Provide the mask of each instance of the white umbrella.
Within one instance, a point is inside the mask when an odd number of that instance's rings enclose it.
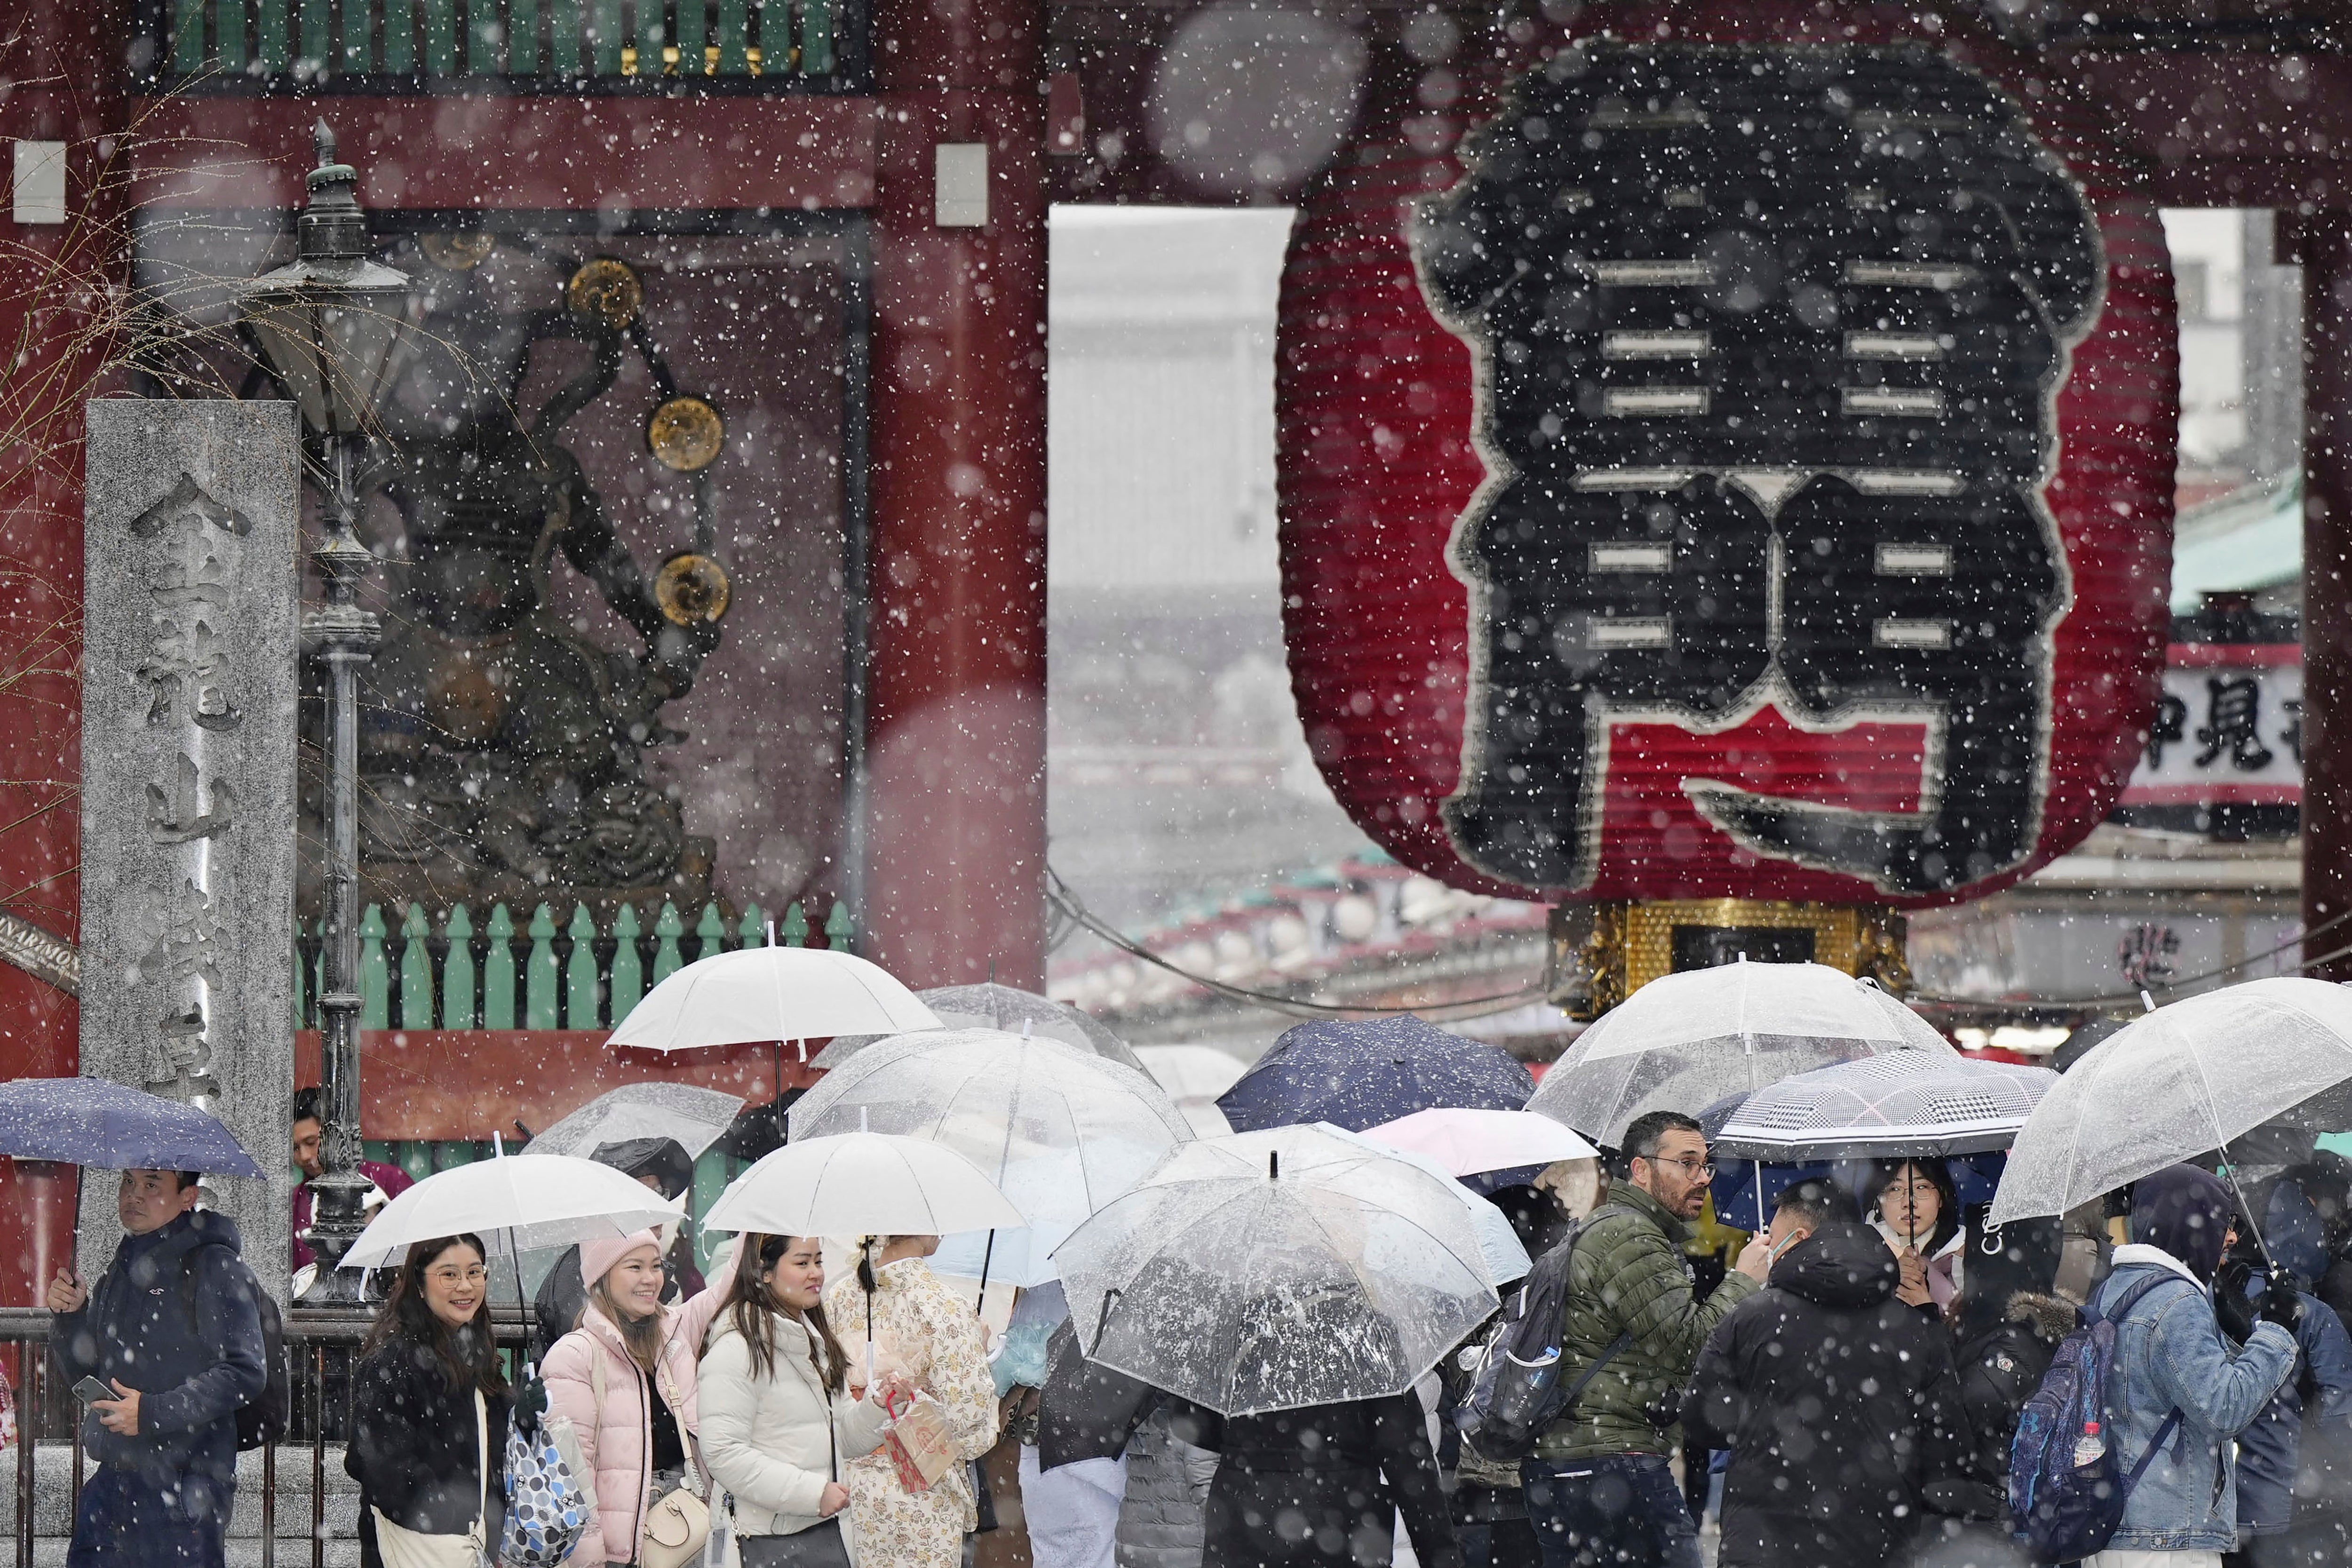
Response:
[[[703,1222],[706,1229],[820,1237],[897,1234],[926,1235],[1024,1225],[1024,1214],[970,1160],[942,1143],[917,1138],[854,1131],[844,1134],[798,1139],[763,1157],[736,1178],[715,1203]]]
[[[689,1159],[697,1159],[727,1131],[745,1102],[740,1097],[694,1085],[646,1082],[622,1086],[603,1095],[533,1136],[522,1152],[525,1156],[568,1154],[589,1156],[606,1144],[643,1138],[667,1138],[678,1142]]]
[[[1055,1254],[1086,1358],[1230,1416],[1400,1394],[1495,1311],[1498,1301],[1482,1266],[1476,1237],[1455,1184],[1392,1153],[1320,1126],[1285,1126],[1184,1144],[1137,1187],[1085,1223]]]
[[[1927,1052],[1895,1051],[1791,1076],[1746,1097],[1712,1141],[1717,1156],[1780,1163],[1899,1156],[1948,1156],[2008,1148],[2037,1102],[2061,1080],[2048,1068],[1965,1058],[1942,1058]]]
[[[653,987],[612,1033],[609,1044],[666,1052],[750,1043],[796,1040],[858,1033],[897,1033],[940,1028],[939,1019],[898,981],[878,966],[849,953],[831,950],[768,946],[719,953],[688,965]]]
[[[1991,1209],[1990,1223],[2058,1215],[2169,1165],[2216,1151],[2266,1122],[2286,1121],[2309,1131],[2352,1127],[2352,989],[2311,978],[2280,975],[2204,993],[2150,1012],[2101,1042],[2074,1064],[2034,1109],[2016,1136]]]
[[[1732,1093],[1753,1091],[1796,1073],[1882,1052],[1916,1048],[1950,1060],[1958,1055],[1933,1026],[1874,984],[1817,963],[1742,963],[1671,973],[1652,981],[1588,1029],[1546,1076],[1525,1109],[1551,1117],[1602,1144],[1616,1146],[1632,1121],[1652,1110],[1669,1110],[1690,1115]]]
[[[1361,1136],[1391,1147],[1429,1156],[1454,1177],[1549,1164],[1563,1160],[1597,1157],[1598,1151],[1581,1136],[1550,1118],[1534,1112],[1480,1109],[1433,1107],[1365,1130]]]
[[[1465,1208],[1478,1242],[1480,1261],[1488,1282],[1497,1288],[1526,1276],[1532,1262],[1506,1215],[1492,1202],[1461,1184],[1441,1162],[1425,1153],[1402,1149],[1331,1123],[1315,1123],[1314,1130],[1362,1147],[1377,1156],[1407,1163],[1443,1181]]]
[[[467,1233],[478,1235],[492,1250],[513,1254],[541,1248],[564,1247],[600,1237],[619,1237],[678,1220],[679,1208],[625,1173],[585,1159],[563,1155],[510,1158],[500,1156],[447,1169],[427,1176],[389,1201],[371,1221],[344,1259],[343,1267],[377,1267],[397,1260],[415,1243]]]

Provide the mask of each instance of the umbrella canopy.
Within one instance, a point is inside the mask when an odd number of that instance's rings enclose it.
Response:
[[[1192,1142],[1172,1153],[1137,1188],[1085,1223],[1055,1254],[1086,1358],[1231,1416],[1401,1393],[1497,1309],[1470,1218],[1454,1183],[1374,1147],[1318,1127],[1284,1127]]]
[[[1312,1020],[1285,1031],[1264,1056],[1217,1102],[1233,1127],[1244,1131],[1284,1125],[1327,1122],[1355,1131],[1436,1106],[1518,1110],[1536,1087],[1526,1067],[1497,1047],[1448,1033],[1416,1016],[1407,1015],[1363,1020]]]
[[[396,1261],[415,1243],[464,1233],[478,1235],[494,1252],[515,1253],[571,1245],[601,1237],[618,1237],[676,1221],[680,1210],[625,1173],[601,1163],[573,1156],[549,1155],[537,1158],[499,1157],[444,1170],[425,1178],[391,1200],[372,1220],[344,1260],[344,1267],[375,1267]]]
[[[974,1229],[944,1236],[940,1248],[928,1261],[933,1273],[976,1280],[983,1278],[1026,1289],[1058,1278],[1050,1256],[1082,1217],[1055,1204],[1055,1196],[1084,1180],[1080,1152],[1072,1148],[1011,1163],[1000,1185],[1013,1205],[1026,1215],[1046,1214],[1061,1208],[1063,1216],[1042,1223],[1032,1220],[1016,1228]]]
[[[2352,990],[2315,979],[2280,975],[2204,993],[2150,1012],[2092,1047],[2040,1101],[2015,1139],[1991,1213],[1993,1223],[2061,1213],[2167,1166],[2216,1151],[2266,1122],[2282,1121],[2313,1131],[2352,1126]]]
[[[1616,1146],[1631,1121],[1652,1110],[1696,1111],[1729,1094],[1757,1089],[1791,1075],[1861,1057],[1902,1049],[1921,1049],[1948,1061],[1958,1055],[1934,1027],[1877,986],[1821,964],[1742,963],[1671,973],[1652,981],[1588,1029],[1549,1071],[1525,1108],[1550,1117],[1605,1145]]]
[[[1498,1288],[1526,1276],[1532,1262],[1509,1219],[1497,1205],[1454,1177],[1439,1161],[1426,1154],[1385,1144],[1368,1136],[1325,1123],[1316,1125],[1316,1131],[1360,1144],[1381,1157],[1401,1160],[1416,1166],[1444,1182],[1464,1205],[1477,1239],[1481,1267],[1489,1283]]]
[[[1077,1009],[1034,993],[992,983],[929,988],[916,994],[947,1028],[986,1028],[1047,1037],[1140,1070],[1145,1067],[1135,1051],[1104,1024]],[[869,1034],[836,1037],[814,1059],[814,1065],[831,1069],[888,1035]]]
[[[1945,1156],[2007,1148],[2036,1103],[2058,1082],[2059,1075],[2046,1068],[1915,1051],[1894,1051],[1797,1074],[1747,1095],[1714,1139],[1714,1153],[1728,1159],[1783,1162],[1904,1156]]]
[[[1237,1081],[1248,1065],[1229,1052],[1200,1046],[1139,1047],[1137,1053],[1148,1073],[1168,1091],[1197,1137],[1223,1136],[1234,1131],[1215,1100]]]
[[[260,1178],[265,1172],[223,1122],[206,1110],[95,1078],[21,1079],[0,1085],[0,1155],[117,1170],[173,1170]]]
[[[600,1146],[648,1138],[673,1140],[691,1160],[698,1157],[730,1129],[744,1104],[742,1098],[694,1085],[638,1082],[608,1091],[532,1137],[523,1152],[527,1155],[592,1155]]]
[[[935,1140],[962,1153],[995,1184],[1009,1182],[1017,1165],[1062,1152],[1076,1155],[1073,1179],[1037,1194],[1026,1215],[1030,1224],[1075,1224],[1130,1187],[1191,1132],[1180,1113],[1148,1075],[1055,1041],[979,1028],[907,1036],[876,1045],[832,1071],[790,1109],[792,1140],[866,1129]]]
[[[1018,1226],[1025,1223],[1020,1210],[968,1159],[947,1145],[919,1138],[854,1131],[796,1140],[760,1160],[730,1184],[704,1218],[705,1230],[749,1231],[774,1235],[849,1237],[889,1234],[938,1235],[993,1226]]]
[[[715,954],[681,968],[650,990],[609,1037],[609,1044],[666,1052],[750,1043],[805,1039],[853,1033],[889,1034],[939,1028],[939,1020],[906,987],[879,966],[844,952],[767,945]]]
[[[1596,1157],[1599,1152],[1581,1136],[1549,1118],[1528,1111],[1441,1107],[1423,1110],[1365,1130],[1364,1136],[1377,1142],[1430,1157],[1454,1177],[1548,1165],[1561,1160]]]

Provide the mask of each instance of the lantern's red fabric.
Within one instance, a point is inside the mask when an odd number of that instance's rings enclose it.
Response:
[[[1283,279],[1276,362],[1282,558],[1290,667],[1308,739],[1324,774],[1353,819],[1402,862],[1462,889],[1526,896],[1462,862],[1436,813],[1460,772],[1470,598],[1445,555],[1454,523],[1486,475],[1471,439],[1474,388],[1470,352],[1428,310],[1405,236],[1413,205],[1459,179],[1454,147],[1493,107],[1510,77],[1570,40],[1557,32],[1505,42],[1503,58],[1475,37],[1450,61],[1415,63],[1388,52],[1358,142],[1303,199]],[[2179,394],[2175,302],[2165,237],[2137,168],[2091,118],[2032,77],[2030,61],[1986,39],[1943,37],[1943,47],[2008,89],[2079,182],[2103,231],[2109,268],[2104,313],[2075,351],[2056,405],[2062,454],[2045,493],[2065,547],[2074,598],[2054,636],[2053,740],[2039,842],[2024,865],[1940,897],[1895,901],[1925,906],[1989,894],[2079,843],[2107,813],[2131,773],[2158,689],[2166,637]],[[1599,873],[1582,899],[1727,897],[1889,902],[1866,882],[1747,852],[1697,814],[1680,786],[1685,776],[1715,778],[1792,797],[1872,810],[1912,807],[1921,789],[1925,726],[1877,723],[1808,733],[1769,707],[1738,730],[1704,735],[1657,722],[1612,726]],[[1917,18],[1895,7],[1740,5],[1585,7],[1574,30],[1720,43],[1922,42]]]

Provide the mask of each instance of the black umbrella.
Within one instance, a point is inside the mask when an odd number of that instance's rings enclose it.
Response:
[[[1168,1397],[1160,1390],[1122,1373],[1087,1363],[1082,1355],[1074,1325],[1066,1318],[1048,1340],[1046,1377],[1041,1392],[1038,1439],[1039,1468],[1048,1469],[1088,1459],[1116,1458],[1123,1454],[1135,1431],[1160,1399]]]

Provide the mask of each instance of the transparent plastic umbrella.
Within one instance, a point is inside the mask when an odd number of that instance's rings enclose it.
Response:
[[[872,1234],[941,1234],[992,1225],[1020,1226],[1024,1215],[971,1162],[955,1151],[929,1140],[852,1131],[839,1135],[799,1138],[763,1157],[730,1184],[703,1221],[706,1229],[760,1232],[773,1235],[850,1237]]]
[[[1139,1069],[1145,1066],[1134,1050],[1104,1024],[1079,1010],[1039,994],[992,983],[929,988],[915,994],[946,1028],[987,1028],[1050,1038]],[[832,1069],[889,1035],[866,1034],[838,1036],[813,1058],[814,1065]]]
[[[2314,1131],[2352,1127],[2352,989],[2315,979],[2282,975],[2227,987],[2168,1005],[2131,1022],[2076,1061],[2035,1108],[2016,1137],[1991,1209],[1991,1223],[2060,1214],[2168,1165],[2217,1151],[2264,1123],[2284,1122]]]
[[[1163,1090],[1144,1073],[1056,1041],[981,1028],[909,1035],[877,1044],[832,1070],[787,1113],[793,1140],[861,1130],[932,1139],[963,1154],[1002,1188],[1022,1163],[1066,1152],[1076,1156],[1070,1180],[1019,1199],[1032,1225],[1076,1224],[1133,1185],[1175,1146],[1191,1139],[1190,1128]]]
[[[1359,1133],[1327,1123],[1310,1124],[1335,1137],[1361,1144],[1381,1156],[1402,1160],[1423,1169],[1445,1184],[1461,1203],[1471,1220],[1478,1244],[1481,1267],[1489,1283],[1498,1288],[1526,1276],[1532,1261],[1508,1219],[1495,1204],[1460,1182],[1437,1157],[1417,1151],[1402,1149],[1364,1133]]]
[[[644,1138],[667,1138],[679,1143],[689,1159],[698,1158],[725,1133],[745,1103],[740,1097],[689,1084],[636,1083],[612,1089],[535,1135],[522,1152],[525,1157],[558,1154],[588,1156],[605,1144]]]
[[[1054,1254],[1086,1358],[1230,1416],[1399,1394],[1496,1310],[1468,1213],[1445,1179],[1391,1154],[1316,1126],[1292,1126],[1199,1141],[1176,1151],[1136,1189],[1088,1220]]]
[[[1874,984],[1817,963],[1741,963],[1667,974],[1651,982],[1590,1027],[1548,1073],[1525,1109],[1554,1119],[1604,1145],[1616,1146],[1632,1121],[1652,1110],[1669,1110],[1691,1115],[1729,1094],[1753,1091],[1794,1074],[1881,1052],[1913,1048],[1954,1060],[1958,1054],[1933,1026]]]

